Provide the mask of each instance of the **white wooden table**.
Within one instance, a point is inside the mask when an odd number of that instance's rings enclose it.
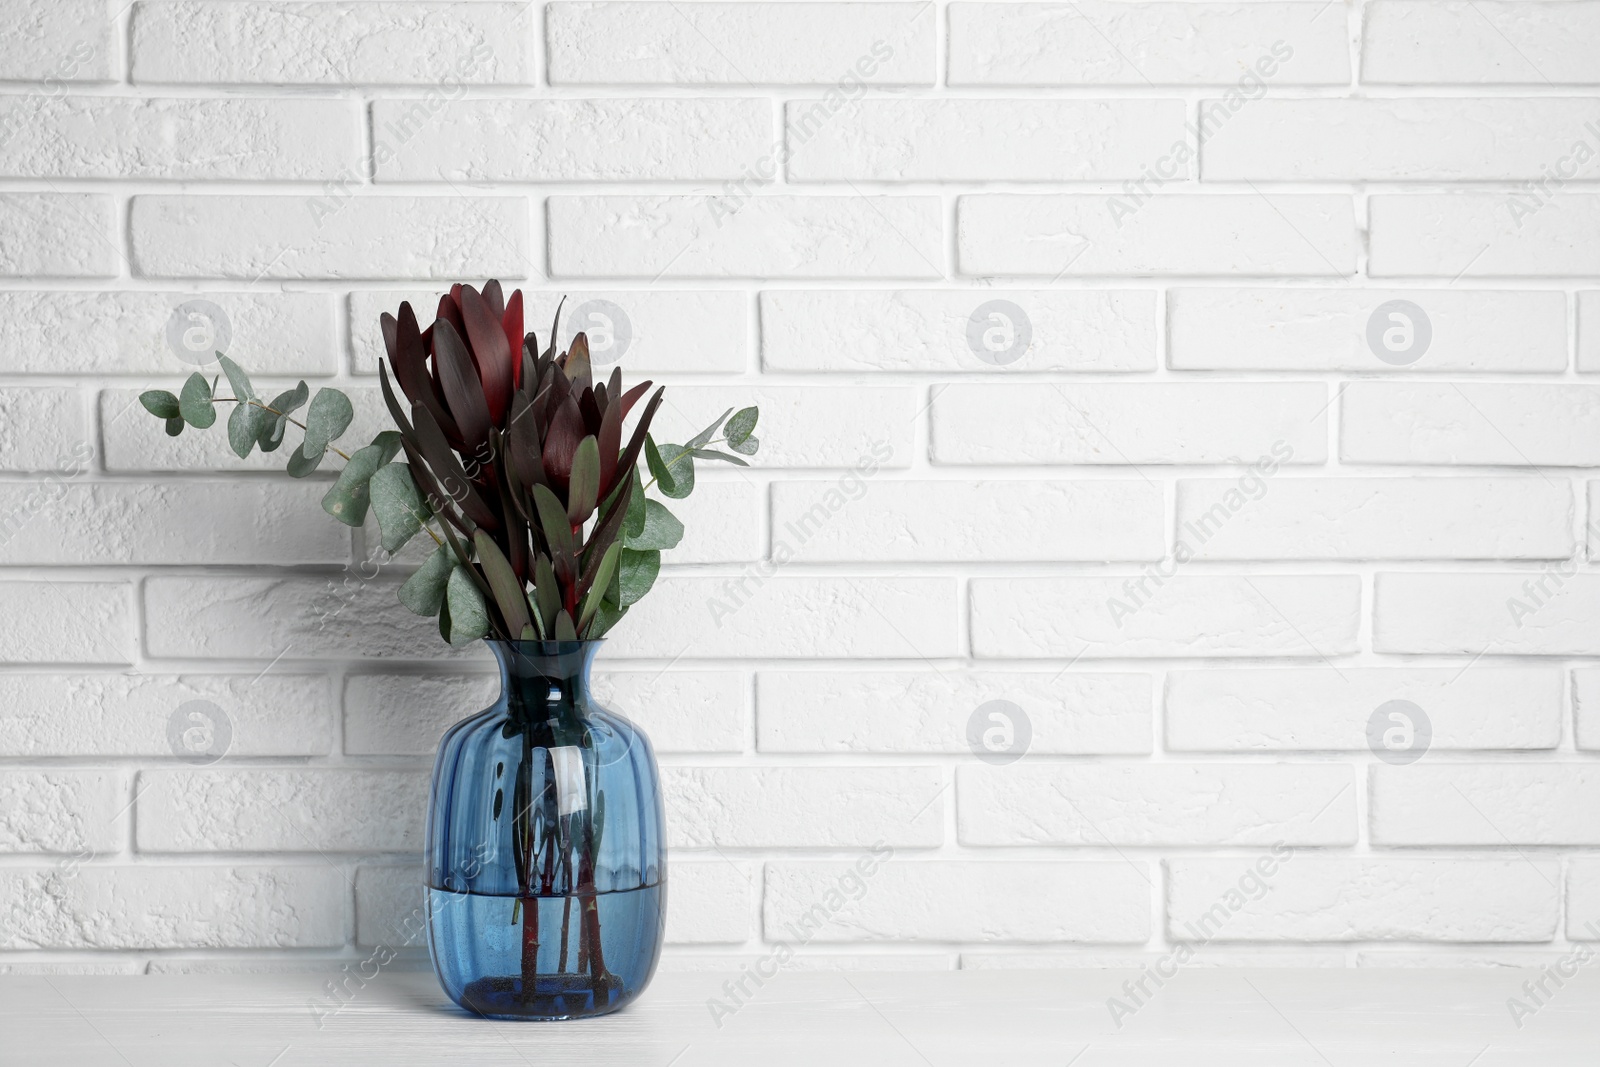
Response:
[[[309,1004],[323,1002],[323,977],[310,975],[0,976],[0,1064],[289,1067],[302,1064],[391,1065],[464,1063],[652,1067],[699,1065],[929,1067],[1164,1065],[1355,1067],[1376,1064],[1482,1067],[1600,1063],[1600,976],[1582,971],[1517,1027],[1506,1004],[1536,972],[1502,970],[1194,970],[1182,971],[1118,1029],[1105,1003],[1135,971],[779,973],[719,1028],[706,1006],[728,976],[693,973],[664,973],[631,1008],[606,1018],[570,1023],[495,1023],[467,1016],[447,1003],[430,973],[382,973],[337,1013],[316,1021]]]

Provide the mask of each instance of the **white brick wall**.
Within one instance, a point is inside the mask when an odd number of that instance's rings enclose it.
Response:
[[[0,757],[0,971],[316,970],[363,959],[416,909],[426,775],[439,734],[493,691],[485,656],[449,650],[393,597],[417,552],[372,570],[371,542],[319,514],[327,476],[291,483],[274,457],[237,461],[220,431],[169,439],[134,399],[193,370],[168,341],[198,299],[223,310],[230,351],[268,388],[337,383],[354,397],[357,435],[382,429],[377,316],[409,298],[425,318],[449,281],[497,276],[528,291],[527,324],[543,338],[563,294],[562,343],[584,328],[598,357],[670,386],[660,436],[681,439],[730,405],[762,405],[758,465],[708,472],[681,512],[690,530],[655,591],[606,646],[599,693],[649,731],[663,765],[673,857],[667,968],[728,968],[800,939],[803,968],[1138,965],[1200,937],[1228,964],[1383,966],[1543,959],[1600,929],[1600,100],[1597,0],[1261,0],[541,2],[490,0],[0,0]],[[205,726],[227,743],[218,761],[179,761],[171,734]]]

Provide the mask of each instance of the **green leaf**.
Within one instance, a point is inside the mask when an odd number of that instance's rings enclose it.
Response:
[[[518,635],[531,624],[522,582],[516,575],[511,565],[491,536],[480,528],[474,532],[474,543],[480,564],[496,603],[507,625],[508,636]]]
[[[598,639],[606,634],[627,612],[628,608],[621,608],[609,600],[603,600],[590,627],[588,633],[588,639],[593,640]]]
[[[241,401],[240,407],[246,406],[242,402],[255,396],[251,382],[243,370],[233,361],[219,351],[217,357],[230,383],[234,397]]]
[[[717,450],[696,448],[691,453],[696,459],[713,460],[731,463],[740,466],[750,466],[747,462],[741,458]]]
[[[684,533],[684,526],[663,504],[655,500],[648,500],[645,507],[645,520],[639,535],[624,536],[624,545],[630,549],[647,550],[663,550],[675,548],[680,542]]]
[[[260,421],[260,429],[257,440],[257,444],[264,453],[270,453],[275,451],[282,445],[287,424],[287,418],[263,411]]]
[[[426,617],[438,615],[446,595],[447,584],[455,565],[454,556],[448,546],[441,546],[432,553],[423,564],[401,587],[398,594],[401,602],[415,614]]]
[[[201,374],[195,372],[185,381],[179,400],[179,413],[186,422],[200,429],[208,428],[216,422],[216,412],[209,383]]]
[[[750,436],[736,444],[730,443],[729,447],[735,452],[745,455],[754,455],[758,451],[760,440],[754,436]]]
[[[380,468],[371,478],[369,485],[371,504],[379,522],[382,546],[389,552],[397,551],[420,531],[423,523],[431,516],[431,512],[418,489],[407,465],[402,463],[390,463]]]
[[[636,471],[627,482],[632,490],[624,520],[623,531],[624,538],[637,536],[643,532],[646,520],[646,497],[641,487],[642,481]]]
[[[593,435],[583,437],[575,451],[569,481],[567,515],[572,525],[580,525],[594,511],[598,498],[600,463],[598,443]]]
[[[140,394],[139,401],[147,411],[159,418],[166,419],[180,418],[181,414],[178,397],[166,390],[150,390]]]
[[[175,437],[181,434],[186,424],[180,416],[175,418],[168,418],[165,422],[165,431],[168,436]]]
[[[302,448],[306,454],[321,453],[349,427],[354,415],[352,403],[345,394],[335,388],[321,388],[312,401],[305,418],[306,430]]]
[[[653,586],[660,569],[660,552],[656,550],[637,550],[624,548],[620,555],[619,562],[620,586],[620,606],[625,608],[639,601]]]
[[[304,404],[309,395],[309,390],[305,381],[301,380],[294,389],[279,394],[268,406],[284,416],[290,414]]]
[[[671,499],[681,499],[690,495],[694,488],[695,474],[692,457],[686,447],[675,445],[665,445],[665,454],[671,458],[670,462],[663,458],[662,450],[657,447],[651,437],[647,433],[645,449],[647,463],[663,494]]]
[[[578,640],[576,629],[567,611],[563,608],[557,615],[554,628],[555,640],[560,641],[574,641]]]
[[[561,607],[561,599],[557,581],[550,558],[539,553],[535,563],[535,582],[534,601],[541,619],[541,628],[546,634],[553,630],[555,619]]]
[[[397,431],[386,431],[377,435],[373,443],[356,451],[341,472],[337,482],[322,499],[322,508],[337,520],[357,528],[363,524],[370,505],[369,479],[383,466],[391,461],[400,448],[401,437]]]
[[[262,416],[261,431],[257,443],[264,453],[275,452],[284,442],[288,414],[304,403],[309,393],[306,383],[302,380],[295,389],[281,393],[266,406],[274,411],[265,411]]]
[[[484,637],[489,633],[490,626],[487,607],[480,591],[462,566],[457,565],[452,569],[447,582],[446,593],[449,615],[448,623],[449,629],[447,640],[453,646],[462,646]]]
[[[620,544],[613,542],[601,560],[592,585],[581,606],[578,630],[586,630],[600,606],[618,563],[618,557],[622,549]]]
[[[241,458],[247,458],[255,446],[267,414],[264,410],[248,402],[240,401],[229,416],[227,429],[231,448]]]
[[[686,443],[685,447],[691,450],[702,447],[710,441],[719,427],[733,409],[729,408],[718,419],[697,434]]]
[[[607,587],[604,598],[605,602],[614,607],[620,606],[621,597],[620,586],[620,556],[618,570],[612,572],[611,580]]]
[[[729,446],[735,449],[749,439],[757,424],[759,416],[758,407],[753,406],[738,410],[728,422],[725,431],[725,438]]]
[[[542,484],[535,484],[531,490],[539,520],[539,524],[553,550],[573,555],[575,551],[571,528],[566,511],[552,490]]]
[[[287,467],[287,472],[291,477],[300,478],[306,477],[315,471],[319,465],[325,453],[321,451],[314,454],[307,454],[303,443],[290,457]]]

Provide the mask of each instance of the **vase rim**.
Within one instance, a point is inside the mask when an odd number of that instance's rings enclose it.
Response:
[[[506,648],[520,654],[553,655],[563,655],[598,647],[606,643],[604,638],[565,641],[535,640],[531,641],[483,638],[483,643],[489,646]]]

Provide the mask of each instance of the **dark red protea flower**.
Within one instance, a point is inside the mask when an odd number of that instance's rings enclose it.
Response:
[[[415,480],[430,510],[452,528],[445,533],[467,559],[477,555],[485,588],[500,614],[493,627],[514,640],[524,634],[553,639],[593,630],[605,597],[590,594],[616,577],[620,534],[636,487],[634,472],[663,392],[659,388],[644,408],[624,448],[622,424],[652,384],[646,381],[624,392],[619,367],[606,382],[593,382],[586,336],[577,333],[567,353],[554,354],[559,308],[549,343],[541,353],[534,333],[522,335],[522,293],[516,290],[506,302],[498,282],[490,281],[481,293],[469,285],[457,285],[441,300],[435,322],[422,331],[408,302],[381,320],[390,363],[410,409],[399,404],[382,365],[381,382]],[[522,591],[531,580],[537,593],[530,603]]]

